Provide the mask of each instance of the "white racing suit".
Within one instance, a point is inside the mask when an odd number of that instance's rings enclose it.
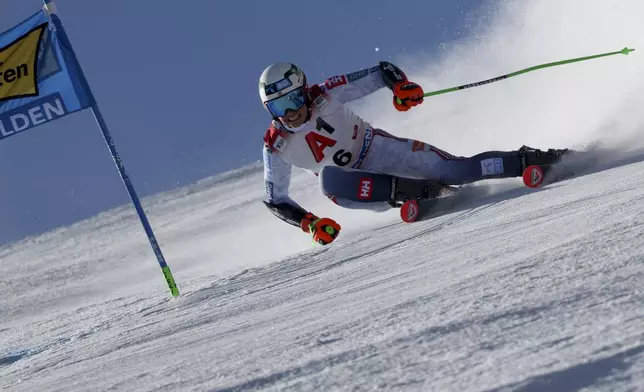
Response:
[[[265,136],[263,154],[267,204],[274,214],[294,225],[299,225],[299,217],[306,211],[288,196],[292,166],[296,166],[318,174],[324,167],[329,165],[416,178],[438,180],[451,184],[463,184],[488,178],[511,177],[520,176],[521,164],[517,152],[487,152],[470,158],[456,157],[427,143],[396,137],[380,129],[374,128],[351,110],[345,103],[361,98],[382,88],[391,87],[387,81],[393,78],[390,70],[396,70],[393,75],[407,77],[397,68],[386,61],[377,66],[352,73],[329,78],[322,85],[315,85],[310,88],[311,107],[308,121],[296,129],[290,129],[274,119]],[[363,208],[382,210],[391,207],[386,203],[364,203],[336,198],[326,192],[323,187],[323,192],[340,206],[351,208]],[[285,214],[284,209],[292,210]]]

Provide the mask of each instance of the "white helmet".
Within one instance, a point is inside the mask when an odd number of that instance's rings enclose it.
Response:
[[[275,117],[280,117],[284,115],[284,111],[288,109],[296,110],[304,104],[305,100],[307,84],[305,74],[296,65],[289,63],[276,63],[267,67],[262,73],[259,79],[259,94],[263,103],[265,108]]]

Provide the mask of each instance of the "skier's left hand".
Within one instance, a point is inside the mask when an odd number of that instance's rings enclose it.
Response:
[[[407,81],[402,81],[395,84],[393,90],[394,95],[393,102],[395,108],[400,111],[406,111],[415,106],[423,102],[423,96],[424,92],[421,86],[413,82]]]
[[[329,218],[318,218],[310,223],[308,226],[310,234],[312,235],[314,242],[323,245],[327,245],[334,241],[340,233],[341,227],[338,223],[333,220]]]

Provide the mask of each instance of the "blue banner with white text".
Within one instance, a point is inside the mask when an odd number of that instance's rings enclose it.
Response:
[[[41,10],[21,23],[6,31],[0,33],[0,139],[6,138],[34,127],[57,119],[71,113],[88,108],[93,104],[91,94],[77,64],[71,48],[57,32],[56,25],[50,19],[46,10]]]

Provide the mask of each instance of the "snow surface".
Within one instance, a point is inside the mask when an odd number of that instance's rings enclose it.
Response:
[[[644,206],[644,155],[625,164],[532,192],[508,182],[479,187],[482,196],[433,219],[413,225],[398,223],[395,213],[387,214],[388,223],[348,232],[332,247],[312,247],[281,241],[272,248],[254,236],[286,224],[263,218],[255,225],[248,224],[264,207],[245,208],[245,200],[229,201],[230,187],[258,199],[262,195],[254,184],[262,178],[258,170],[226,182],[156,200],[147,207],[183,293],[179,299],[170,299],[133,214],[125,209],[2,249],[2,278],[0,379],[4,388],[23,391],[154,390],[451,390],[575,390],[584,386],[596,390],[635,390],[644,379],[644,268]],[[302,175],[295,186],[301,196],[308,182]],[[254,265],[233,274],[226,270]]]
[[[15,391],[228,391],[272,390],[573,391],[644,391],[644,159],[640,139],[644,117],[639,93],[644,85],[644,57],[635,52],[631,55],[537,73],[437,99],[407,114],[387,114],[381,95],[358,109],[369,119],[400,135],[430,140],[456,154],[467,154],[490,148],[516,148],[524,143],[545,147],[579,144],[601,139],[624,153],[591,173],[535,191],[521,187],[519,180],[489,181],[472,188],[474,197],[429,220],[411,225],[401,224],[395,210],[383,214],[342,210],[318,194],[315,178],[297,170],[292,187],[294,198],[318,214],[332,216],[344,226],[340,238],[330,247],[313,246],[309,238],[275,218],[262,206],[263,189],[261,165],[254,165],[143,201],[145,208],[183,295],[172,300],[133,209],[128,205],[96,217],[0,248],[0,317],[0,389]],[[615,1],[508,1],[489,17],[490,29],[451,48],[439,64],[427,59],[416,80],[429,87],[478,80],[542,62],[631,46],[644,50],[643,5],[637,0]]]

